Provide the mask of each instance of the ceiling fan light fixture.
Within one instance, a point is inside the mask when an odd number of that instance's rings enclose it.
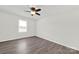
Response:
[[[35,15],[36,12],[35,11],[31,11],[31,14]]]

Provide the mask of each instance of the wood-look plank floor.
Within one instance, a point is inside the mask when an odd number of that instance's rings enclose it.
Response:
[[[4,42],[0,42],[0,54],[78,54],[79,52],[79,51],[66,47],[53,42],[48,41],[44,39],[42,39],[38,37],[37,37],[33,36],[35,37],[24,38],[20,38],[22,39],[8,41]]]

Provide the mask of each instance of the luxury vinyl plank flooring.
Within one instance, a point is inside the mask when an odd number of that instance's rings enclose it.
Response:
[[[4,42],[0,42],[0,54],[78,54],[79,52],[79,51],[66,47],[53,42],[48,41],[44,39],[39,38],[39,37],[34,36],[32,37],[26,38],[22,38],[17,40],[13,40]]]

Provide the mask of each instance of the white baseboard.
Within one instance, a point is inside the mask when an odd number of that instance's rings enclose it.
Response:
[[[63,44],[63,43],[51,40],[49,40],[49,38],[44,37],[37,35],[37,37],[44,39],[49,41],[54,42],[63,46],[65,46],[69,48],[74,49],[79,51],[79,48],[77,47],[72,46],[65,44]]]
[[[15,40],[27,37],[28,38],[29,37],[33,37],[31,36],[23,36],[21,37],[12,38],[8,39],[0,40],[0,42],[10,41],[11,40]]]

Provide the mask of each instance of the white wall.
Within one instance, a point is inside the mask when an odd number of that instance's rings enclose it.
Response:
[[[78,49],[79,51],[79,10],[74,11],[76,10],[73,11],[72,9],[72,12],[65,12],[62,14],[57,15],[53,16],[52,15],[48,17],[41,19],[37,21],[37,36],[51,41],[61,44],[65,46],[72,47],[70,48]]]
[[[11,14],[6,12],[0,11],[0,42],[3,41],[5,41],[15,39],[24,37],[35,36],[35,25],[36,25],[34,20],[23,17]],[[24,33],[18,32],[18,21],[19,19],[23,19],[23,20],[27,21],[28,25],[27,23],[27,29],[28,27],[27,32]]]

